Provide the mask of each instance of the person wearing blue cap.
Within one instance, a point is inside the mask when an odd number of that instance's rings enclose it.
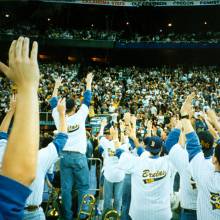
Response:
[[[135,157],[120,149],[117,150],[116,154],[119,158],[119,168],[126,170],[130,170],[131,174],[131,202],[130,207],[129,214],[133,220],[157,219],[170,220],[172,216],[170,201],[170,193],[171,175],[173,170],[172,166],[169,161],[167,156],[160,157],[163,147],[163,142],[161,138],[156,136],[148,137],[144,140],[145,145],[145,149],[142,147],[138,147],[137,151],[140,156],[139,157]],[[138,144],[138,142],[135,136],[133,141]]]

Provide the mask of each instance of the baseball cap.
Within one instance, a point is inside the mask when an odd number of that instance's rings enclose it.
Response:
[[[157,136],[151,136],[153,137],[148,137],[144,139],[144,142],[146,146],[146,150],[148,151],[156,154],[160,152],[163,146],[163,142],[161,138]]]
[[[110,123],[108,124],[104,127],[104,135],[109,135],[110,133],[110,129],[112,125]]]

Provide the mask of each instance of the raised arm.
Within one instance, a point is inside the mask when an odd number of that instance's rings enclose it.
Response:
[[[58,101],[57,109],[59,114],[59,132],[57,136],[56,137],[53,142],[57,150],[58,154],[61,152],[66,143],[68,138],[67,133],[67,126],[65,113],[66,111],[66,103],[65,98],[63,98]]]
[[[100,128],[98,136],[98,140],[99,139],[104,135],[104,129],[107,124],[107,120],[105,119],[104,119],[101,121]]]
[[[10,106],[8,111],[5,116],[0,126],[0,131],[1,133],[5,133],[5,135],[7,135],[10,124],[12,119],[15,112],[16,106],[16,98],[14,94],[11,98],[10,102]]]
[[[218,118],[214,110],[209,109],[207,112],[207,114],[211,122],[216,130],[220,133],[220,121],[219,123]]]
[[[46,148],[42,148],[39,152],[39,159],[41,159],[40,164],[41,162],[41,168],[44,169],[45,174],[47,173],[49,168],[58,160],[58,156],[63,149],[66,143],[68,138],[67,131],[66,119],[65,115],[66,109],[66,103],[65,98],[58,100],[57,108],[59,115],[59,123],[58,130],[59,132],[54,139]],[[51,175],[48,176],[51,177]]]
[[[220,138],[217,131],[215,129],[209,121],[213,121],[210,119],[209,119],[207,115],[203,113],[201,116],[202,116],[202,118],[206,124],[210,133],[211,133],[216,140],[219,140]]]
[[[63,78],[59,77],[55,80],[55,84],[53,92],[52,97],[57,97],[58,95],[58,90],[60,87],[61,85],[62,87],[62,79]]]
[[[181,116],[182,127],[186,137],[187,149],[189,156],[189,160],[191,161],[197,154],[201,152],[201,147],[198,136],[197,135],[188,117],[189,117],[190,112],[192,112],[192,101],[195,95],[193,92],[191,95],[189,95],[183,104],[180,112]]]
[[[91,100],[92,96],[92,92],[91,94],[92,89],[92,85],[93,77],[94,77],[92,73],[89,73],[86,78],[86,90],[84,94],[83,104],[85,104],[88,108],[90,105]]]
[[[38,50],[38,46],[37,42],[34,42],[32,48],[30,57],[29,54],[29,38],[20,37],[17,41],[12,42],[9,52],[9,67],[2,63],[0,63],[0,70],[5,73],[5,75],[15,83],[17,87],[16,106],[16,110],[13,127],[9,138],[7,147],[4,155],[2,167],[2,175],[26,185],[30,185],[35,177],[36,171],[37,156],[39,145],[39,107],[37,91],[39,84],[39,71],[37,59]]]
[[[55,81],[55,84],[53,92],[52,97],[49,101],[50,106],[52,111],[52,116],[54,120],[56,128],[59,129],[59,123],[60,119],[59,118],[59,114],[56,107],[57,107],[58,101],[58,90],[62,84],[62,78],[58,77]]]
[[[53,110],[56,108],[58,100],[58,90],[60,87],[61,85],[62,87],[62,78],[58,77],[55,81],[54,89],[52,95],[51,99],[49,101],[52,111]]]

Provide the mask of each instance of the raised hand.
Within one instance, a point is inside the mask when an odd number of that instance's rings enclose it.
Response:
[[[57,109],[60,114],[64,114],[65,116],[66,108],[66,100],[67,99],[63,98],[58,100]]]
[[[189,116],[192,112],[192,101],[195,96],[195,93],[194,92],[192,93],[188,96],[187,97],[181,108],[180,112],[182,116],[186,115],[188,114]]]
[[[87,89],[86,87],[87,90],[91,90],[91,86],[94,75],[93,77],[93,73],[89,73],[86,78],[86,85]]]
[[[16,106],[16,96],[17,95],[13,94],[10,99],[9,111],[11,111],[15,112]]]
[[[62,86],[62,80],[64,80],[60,77],[58,77],[55,81],[55,87],[58,88],[61,86]]]
[[[136,127],[136,121],[137,119],[135,115],[133,115],[130,117],[130,121],[133,127]]]
[[[37,60],[38,46],[37,41],[33,43],[30,56],[29,55],[29,38],[19,37],[18,40],[14,40],[11,45],[9,52],[9,66],[6,65],[1,62],[0,63],[0,70],[11,80],[15,83],[18,89],[19,90],[28,88],[28,89],[32,88],[36,90],[37,90],[39,83],[40,76],[39,71],[38,63]]]
[[[120,131],[123,132],[125,131],[125,125],[124,121],[120,120],[119,124],[120,122]]]
[[[101,127],[105,127],[107,124],[107,120],[105,119],[104,118],[101,122]]]
[[[130,112],[126,112],[124,115],[124,119],[125,123],[126,126],[130,124],[131,117]]]

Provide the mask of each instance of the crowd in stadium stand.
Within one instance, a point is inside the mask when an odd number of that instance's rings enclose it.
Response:
[[[158,122],[162,124],[175,112],[177,112],[183,101],[185,96],[189,94],[194,90],[198,91],[196,104],[197,111],[203,111],[208,105],[220,113],[220,89],[219,68],[214,66],[206,67],[195,67],[189,68],[179,67],[175,68],[163,67],[153,68],[125,67],[116,66],[103,68],[95,67],[88,67],[95,74],[94,82],[92,107],[90,109],[90,115],[108,113],[116,113],[120,116],[127,111],[137,115],[139,119],[143,120],[152,116],[159,118]],[[52,94],[55,79],[59,76],[63,78],[63,86],[59,93],[64,94],[68,94],[76,99],[76,103],[80,105],[83,92],[84,92],[84,81],[79,79],[79,65],[75,64],[65,64],[56,63],[52,64],[40,64],[41,78],[39,91],[40,103],[40,108],[41,112],[47,112],[50,110],[48,101]],[[17,89],[1,76],[0,80],[1,100],[5,100],[1,104],[1,108],[0,112],[3,112],[8,103],[9,91]]]
[[[146,34],[142,33],[137,33],[130,30],[128,35],[128,32],[124,30],[119,31],[107,30],[98,30],[93,27],[89,29],[78,30],[73,28],[74,29],[50,28],[46,30],[38,30],[36,26],[19,25],[18,27],[14,28],[0,28],[0,33],[8,35],[16,35],[25,34],[26,36],[39,38],[38,37],[44,38],[47,37],[51,39],[88,40],[107,40],[111,41],[132,42],[201,42],[218,43],[220,40],[220,32],[214,32],[208,31],[210,32],[190,33],[179,33],[172,31],[167,31],[160,29],[158,33]]]

